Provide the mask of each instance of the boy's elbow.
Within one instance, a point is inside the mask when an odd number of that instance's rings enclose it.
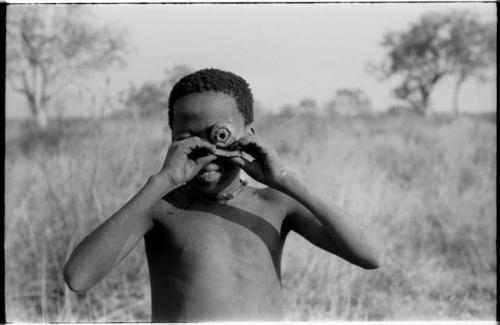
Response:
[[[366,256],[363,262],[360,266],[365,269],[370,270],[378,269],[381,265],[382,264],[381,259],[381,254],[377,251],[379,250],[374,250],[367,256]]]
[[[372,270],[377,269],[379,268],[381,263],[379,257],[375,255],[370,254],[364,254],[360,255],[352,256],[351,257],[346,259],[346,260],[355,265],[366,270]]]
[[[85,285],[85,281],[82,281],[82,279],[79,279],[78,275],[73,270],[72,271],[70,266],[66,265],[64,268],[63,273],[63,277],[66,284],[71,291],[78,293],[83,293],[89,289],[89,286]]]
[[[380,266],[380,262],[378,259],[374,258],[371,258],[367,260],[361,265],[360,265],[361,267],[367,270],[371,270],[378,269]]]

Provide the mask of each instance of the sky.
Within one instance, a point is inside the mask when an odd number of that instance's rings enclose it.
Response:
[[[138,86],[147,81],[158,81],[164,78],[166,70],[182,63],[196,69],[211,67],[232,71],[249,81],[256,101],[265,108],[275,110],[284,105],[296,104],[305,98],[311,98],[321,105],[331,100],[339,88],[356,88],[364,90],[370,99],[375,110],[382,110],[399,103],[392,95],[392,90],[397,84],[398,78],[383,82],[367,72],[368,63],[380,63],[384,58],[384,51],[380,44],[386,32],[404,30],[424,13],[433,10],[469,9],[478,14],[483,21],[496,21],[496,6],[492,3],[393,3],[373,4],[365,3],[317,4],[198,4],[184,5],[137,4],[91,5],[97,23],[126,29],[134,49],[125,68],[96,74],[87,81],[91,88],[100,88],[108,77],[110,93],[114,94],[129,87],[132,83]],[[496,110],[496,73],[492,68],[489,82],[468,81],[464,86],[459,98],[459,107],[469,111]],[[431,109],[438,111],[451,110],[453,79],[444,79],[434,91],[431,100]],[[19,96],[7,90],[7,116],[18,116],[27,113]]]

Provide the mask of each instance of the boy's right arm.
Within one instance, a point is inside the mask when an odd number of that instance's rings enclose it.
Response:
[[[125,257],[152,226],[151,209],[164,193],[168,193],[172,189],[172,185],[161,181],[158,174],[149,178],[145,186],[127,203],[83,240],[76,248],[65,265],[64,272],[64,277],[67,284],[72,290],[80,292],[88,289],[96,283]]]
[[[172,143],[169,150],[161,171],[157,174],[150,177],[146,184],[138,193],[113,215],[89,235],[77,246],[64,267],[64,277],[67,284],[72,290],[80,292],[88,289],[99,281],[131,251],[147,231],[152,228],[153,220],[152,213],[153,207],[163,196],[191,179],[205,165],[217,157],[210,154],[194,160],[188,158],[188,154],[196,148],[204,148],[213,153],[214,147],[198,138],[190,138],[185,140]]]

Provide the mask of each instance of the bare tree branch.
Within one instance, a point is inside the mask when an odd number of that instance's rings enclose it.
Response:
[[[15,6],[9,12],[7,27],[7,79],[11,87],[25,96],[30,106],[30,110],[35,117],[41,110],[45,110],[50,101],[62,91],[67,84],[66,80],[68,76],[78,74],[78,77],[84,77],[94,71],[123,64],[128,52],[128,45],[124,32],[97,26],[90,20],[90,11],[88,6],[76,5],[60,5],[56,6],[38,5]]]

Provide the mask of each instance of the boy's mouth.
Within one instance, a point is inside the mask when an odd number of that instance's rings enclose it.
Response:
[[[197,179],[203,182],[211,182],[215,181],[219,179],[221,175],[221,168],[218,164],[212,163],[210,163],[202,168],[196,176]]]
[[[211,172],[218,171],[222,168],[221,167],[219,164],[213,162],[204,166],[200,171],[200,173],[207,172]]]

